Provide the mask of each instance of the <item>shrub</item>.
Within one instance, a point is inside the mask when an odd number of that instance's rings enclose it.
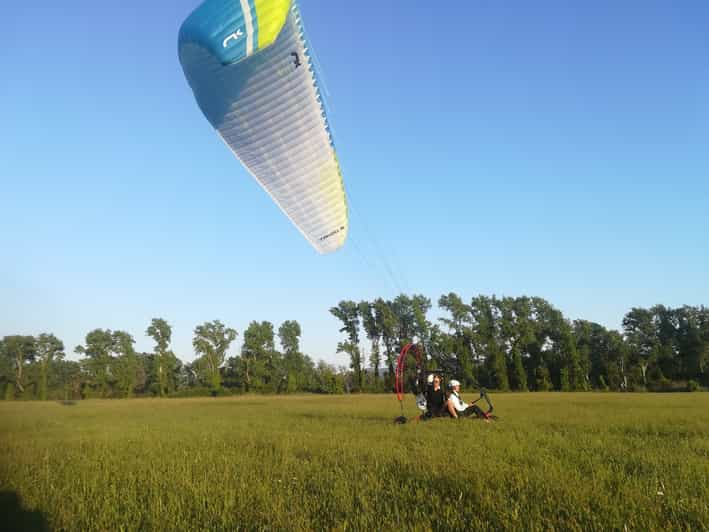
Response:
[[[5,387],[4,394],[4,399],[7,400],[13,400],[15,395],[14,387],[14,383],[8,382]]]
[[[604,377],[601,375],[599,378],[599,390],[603,391],[607,391],[610,389],[609,388]]]

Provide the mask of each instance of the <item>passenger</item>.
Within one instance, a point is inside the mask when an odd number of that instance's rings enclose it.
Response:
[[[488,421],[487,417],[483,411],[476,405],[469,405],[462,400],[459,393],[460,389],[460,382],[452,378],[448,385],[451,390],[447,403],[447,409],[450,416],[454,418],[475,416],[476,417],[482,418],[486,421]]]
[[[423,416],[424,419],[435,417],[443,417],[448,415],[446,404],[446,397],[441,385],[441,375],[433,374],[429,376],[425,394],[427,409]]]

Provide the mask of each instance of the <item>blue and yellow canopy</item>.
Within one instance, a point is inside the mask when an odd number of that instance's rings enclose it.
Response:
[[[321,253],[333,252],[344,244],[348,231],[348,212],[343,182],[297,7],[289,0],[206,0],[184,22],[179,33],[179,56],[185,75],[204,114],[238,158],[311,244]]]

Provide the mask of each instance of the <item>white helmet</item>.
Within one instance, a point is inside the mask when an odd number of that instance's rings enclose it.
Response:
[[[422,394],[418,394],[416,397],[416,404],[417,408],[423,412],[425,412],[427,408],[427,402],[425,396]]]
[[[460,382],[457,380],[453,379],[449,381],[448,386],[451,387],[460,386]]]

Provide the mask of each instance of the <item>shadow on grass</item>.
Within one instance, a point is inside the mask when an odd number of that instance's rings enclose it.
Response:
[[[351,415],[334,413],[316,412],[317,413],[309,412],[305,412],[303,413],[297,413],[293,414],[294,417],[317,420],[342,420],[344,419],[354,421],[363,421],[390,422],[394,417],[383,416],[361,415]]]
[[[48,522],[44,514],[37,510],[28,510],[23,508],[21,500],[18,494],[12,491],[2,491],[0,494],[0,514],[4,522],[2,528],[5,532],[26,531],[50,531]]]

